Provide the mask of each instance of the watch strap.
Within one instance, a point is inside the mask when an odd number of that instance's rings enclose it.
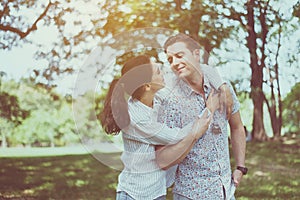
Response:
[[[248,171],[248,168],[247,167],[237,166],[237,168],[236,169],[241,171],[243,175],[246,175]]]

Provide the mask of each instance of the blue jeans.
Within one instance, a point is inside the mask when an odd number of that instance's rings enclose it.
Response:
[[[123,191],[119,191],[121,192],[117,192],[116,199],[117,200],[135,200],[135,199],[125,192]],[[153,199],[156,200],[166,200],[166,196],[164,195],[162,196],[161,196],[157,198]]]
[[[189,198],[176,193],[173,193],[173,200],[192,200]],[[234,193],[236,188],[235,187],[232,182],[232,185],[233,189],[232,187],[228,198],[225,199],[229,200],[235,200]],[[225,198],[225,192],[223,189],[224,195]]]

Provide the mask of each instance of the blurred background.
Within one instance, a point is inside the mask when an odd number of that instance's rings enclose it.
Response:
[[[98,162],[105,156],[111,159],[118,158],[120,149],[116,148],[110,144],[122,144],[119,137],[105,136],[97,119],[109,84],[113,77],[118,75],[120,67],[128,57],[127,51],[131,51],[135,54],[146,51],[160,62],[166,63],[161,46],[168,36],[178,33],[183,33],[191,36],[202,46],[204,54],[202,62],[211,64],[218,68],[222,76],[232,83],[241,103],[241,114],[247,133],[247,165],[252,169],[237,192],[238,199],[294,199],[298,196],[300,160],[299,156],[300,102],[300,85],[299,81],[300,67],[300,0],[243,0],[239,1],[225,0],[155,0],[151,1],[123,0],[62,0],[58,1],[52,0],[2,0],[0,4],[0,164],[0,198],[65,199],[114,199],[118,170],[112,169],[105,163]],[[101,158],[90,155],[96,149]],[[86,72],[89,76],[84,79],[80,76]],[[261,180],[261,185],[257,187],[257,180]],[[81,84],[83,89],[79,91]]]

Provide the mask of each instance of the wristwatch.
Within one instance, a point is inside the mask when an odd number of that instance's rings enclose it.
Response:
[[[240,166],[236,166],[238,167],[236,169],[241,171],[243,175],[246,175],[248,171],[248,168]]]

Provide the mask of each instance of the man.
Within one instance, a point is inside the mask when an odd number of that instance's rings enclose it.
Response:
[[[178,166],[173,193],[175,200],[198,199],[234,199],[234,194],[235,188],[240,182],[242,178],[247,172],[245,165],[245,134],[239,111],[239,103],[232,87],[230,86],[233,99],[233,105],[231,115],[228,120],[224,112],[216,111],[213,117],[213,121],[205,135],[196,142],[187,155]],[[206,66],[200,66],[200,46],[191,38],[183,34],[179,34],[168,39],[164,46],[172,70],[176,76],[172,81],[175,86],[174,91],[164,103],[164,108],[160,114],[160,120],[172,127],[181,127],[195,118],[206,106],[206,99],[212,89],[212,87],[208,81],[206,74],[201,71]],[[235,170],[231,173],[228,143],[227,122],[229,122],[231,133],[231,138],[232,148],[236,166]],[[172,155],[173,154],[167,150],[162,152],[158,157]]]

